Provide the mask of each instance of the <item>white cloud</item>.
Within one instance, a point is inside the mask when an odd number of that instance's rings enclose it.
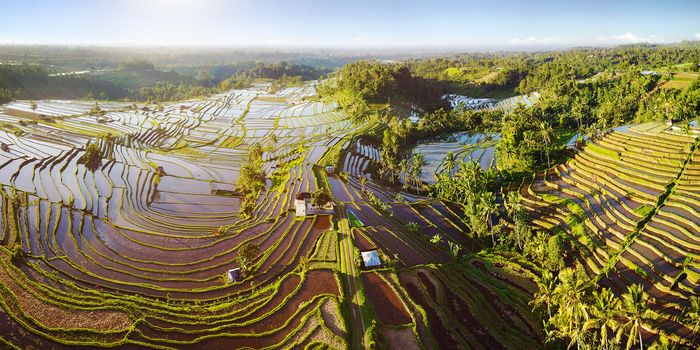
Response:
[[[352,44],[357,45],[367,44],[369,40],[368,39],[366,36],[362,35],[360,35],[353,37],[351,40]]]
[[[620,35],[612,36],[608,37],[604,36],[598,37],[596,41],[601,44],[622,44],[645,43],[668,43],[674,40],[668,40],[665,36],[653,34],[646,37],[641,37],[629,32]]]
[[[624,44],[645,43],[666,43],[677,42],[681,40],[670,39],[662,35],[652,34],[648,36],[639,36],[627,31],[626,33],[618,35],[581,38],[539,37],[531,36],[524,38],[514,38],[509,41],[510,45],[523,46],[584,46],[588,45],[603,46],[607,46]],[[696,33],[695,37],[700,38],[700,33]]]
[[[700,39],[700,32],[696,33],[694,34],[696,35],[694,35],[696,39]]]
[[[547,37],[541,38],[530,36],[522,39],[514,38],[510,40],[510,44],[519,45],[546,45],[561,44],[566,43],[566,40],[560,38],[552,37]]]

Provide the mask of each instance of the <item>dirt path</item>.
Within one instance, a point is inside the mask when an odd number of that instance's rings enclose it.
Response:
[[[360,299],[357,286],[359,279],[359,272],[353,260],[353,242],[351,233],[347,223],[347,215],[344,205],[341,205],[339,209],[340,214],[339,219],[341,253],[341,272],[345,274],[346,282],[346,296],[346,300],[350,302],[350,308],[352,316],[352,322],[350,326],[351,336],[351,345],[352,349],[362,349],[364,345],[365,323],[360,306]]]

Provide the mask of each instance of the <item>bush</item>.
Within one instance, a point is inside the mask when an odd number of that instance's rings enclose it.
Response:
[[[78,161],[78,164],[85,164],[86,168],[93,172],[99,168],[101,164],[102,155],[100,149],[96,143],[88,143],[85,149],[85,152]]]

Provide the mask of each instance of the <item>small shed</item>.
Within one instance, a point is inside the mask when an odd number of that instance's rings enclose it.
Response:
[[[228,283],[234,283],[240,281],[242,278],[242,272],[240,268],[235,268],[227,271],[227,275],[226,273]]]
[[[365,251],[361,252],[364,267],[368,268],[381,266],[382,264],[381,260],[377,251],[378,250],[371,250],[369,251]]]
[[[330,165],[329,165],[325,167],[325,170],[327,174],[333,174],[335,171],[335,167]]]

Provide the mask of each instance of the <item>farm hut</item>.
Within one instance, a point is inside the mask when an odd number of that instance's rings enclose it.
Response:
[[[227,271],[227,279],[228,283],[232,283],[240,281],[242,278],[242,272],[240,268],[235,268]]]
[[[335,171],[335,167],[330,165],[325,167],[325,170],[327,174],[333,174]]]
[[[379,257],[377,250],[369,250],[371,251],[367,251],[361,252],[363,263],[365,268],[377,267],[382,265],[382,263]]]
[[[296,212],[296,216],[306,216],[311,206],[311,201],[312,197],[310,193],[306,192],[300,192],[295,198],[294,204]]]

